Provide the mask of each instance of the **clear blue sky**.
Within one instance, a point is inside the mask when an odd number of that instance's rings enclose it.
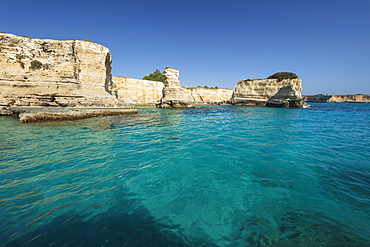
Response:
[[[158,68],[162,71],[167,66],[180,69],[180,81],[183,86],[195,86],[202,85],[223,87],[233,89],[239,80],[251,78],[265,78],[276,72],[283,71],[295,72],[303,81],[303,94],[325,93],[330,94],[370,94],[370,0],[325,1],[307,0],[281,0],[207,1],[198,0],[144,1],[140,0],[120,1],[68,1],[45,1],[31,0],[24,1],[10,0],[1,2],[0,17],[0,31],[40,38],[90,40],[108,47],[113,57],[113,75],[141,78]]]

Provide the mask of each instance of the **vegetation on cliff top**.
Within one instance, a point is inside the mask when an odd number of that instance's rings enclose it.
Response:
[[[164,82],[165,78],[163,74],[162,76],[162,72],[158,69],[155,70],[155,71],[148,75],[145,75],[142,79],[142,80],[146,80],[155,81]]]
[[[294,79],[299,77],[294,73],[290,72],[278,72],[268,77],[267,79],[278,79],[276,80],[280,81],[284,79]]]

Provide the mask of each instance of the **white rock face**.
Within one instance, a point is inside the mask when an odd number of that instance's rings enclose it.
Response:
[[[189,95],[189,101],[193,104],[214,104],[227,103],[231,99],[233,92],[233,90],[229,89],[213,89],[200,87],[194,88],[185,88],[183,87],[184,92]]]
[[[164,83],[155,81],[144,80],[136,79],[126,77],[116,76],[118,77],[113,77],[113,81],[116,86],[117,90],[118,99],[124,102],[136,104],[156,104],[160,99],[161,101],[164,85]],[[178,95],[174,96],[167,95],[172,98],[172,96],[177,98],[181,97],[183,100],[183,96],[186,95],[186,100],[193,104],[216,104],[225,103],[230,100],[233,90],[229,89],[214,89],[199,87],[195,88],[181,87],[183,91]],[[178,87],[178,78],[174,78],[171,80],[167,81],[166,85],[174,85],[174,87]],[[171,83],[174,81],[176,83]]]
[[[175,69],[167,67],[163,72],[163,74],[165,77],[164,87],[162,91],[163,95],[162,99],[156,104],[157,107],[162,108],[174,108],[193,107],[193,106],[189,104],[189,99],[190,95],[186,93],[180,85],[180,82],[178,77],[179,75],[179,71]]]
[[[171,68],[167,67],[163,72],[162,74],[165,76],[164,86],[167,87],[180,87],[179,74],[179,70],[178,70]]]
[[[109,49],[101,45],[89,41],[71,40],[64,41],[44,39],[40,39],[18,36],[12,34],[0,33],[0,106],[6,107],[11,106],[35,106],[90,107],[127,107],[119,101],[116,96],[116,88],[111,75],[111,57]]]
[[[267,102],[266,106],[271,107],[288,107],[301,108],[303,107],[303,103],[301,93],[295,90],[295,88],[292,84],[281,88],[280,89],[277,94],[276,94],[271,98]]]
[[[118,77],[113,77],[113,81],[116,86],[117,90],[118,99],[124,102],[136,104],[154,104],[158,102],[162,97],[162,92],[164,85],[162,82],[143,80],[117,76]]]
[[[276,79],[251,79],[239,81],[237,85],[235,86],[233,95],[231,99],[231,103],[237,105],[265,105],[270,98],[277,94],[280,89],[281,88],[286,86],[293,85],[295,91],[296,91],[300,94],[302,90],[302,80],[298,78],[296,79],[286,79],[279,81]]]

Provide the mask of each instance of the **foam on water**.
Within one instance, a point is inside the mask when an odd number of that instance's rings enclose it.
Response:
[[[139,115],[89,119],[74,121],[24,124],[12,117],[0,117],[0,245],[9,246],[103,246],[349,246],[366,246],[370,238],[369,228],[370,188],[370,104],[313,104],[307,109],[284,109],[236,106],[206,106],[189,109],[157,109],[153,107],[139,107]]]

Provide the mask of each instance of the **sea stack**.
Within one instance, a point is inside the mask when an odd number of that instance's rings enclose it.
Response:
[[[292,84],[281,88],[280,89],[277,94],[276,94],[271,98],[270,98],[266,104],[267,107],[280,107],[284,108],[288,107],[295,108],[302,108],[303,106],[303,102],[302,98],[301,93],[296,90],[295,89],[293,85]]]
[[[189,95],[181,88],[179,78],[179,70],[167,67],[163,72],[164,77],[165,75],[164,87],[162,91],[162,98],[156,105],[157,107],[162,108],[184,108],[195,107],[189,103]]]
[[[302,101],[301,93],[302,89],[302,80],[298,78],[292,79],[284,79],[280,80],[276,79],[250,79],[239,81],[234,90],[231,100],[231,104],[236,105],[266,106],[269,101],[268,106],[292,107],[288,105],[301,105],[296,101]],[[289,101],[293,101],[297,103],[285,104],[275,104],[277,103],[276,99]],[[279,95],[278,94],[280,89],[285,87],[289,87],[282,90]],[[276,94],[275,101],[271,101]]]
[[[32,121],[55,119],[63,119],[63,115],[68,119],[82,118],[94,115],[110,115],[136,112],[133,106],[117,100],[116,87],[112,80],[111,69],[112,58],[108,48],[90,41],[70,40],[65,41],[33,38],[4,33],[0,33],[0,115],[18,115],[23,114],[34,115]],[[94,114],[85,112],[84,109],[100,108]],[[115,111],[104,112],[105,108],[115,108]],[[27,118],[21,118],[22,121],[27,121]],[[66,108],[73,109],[73,113]]]

